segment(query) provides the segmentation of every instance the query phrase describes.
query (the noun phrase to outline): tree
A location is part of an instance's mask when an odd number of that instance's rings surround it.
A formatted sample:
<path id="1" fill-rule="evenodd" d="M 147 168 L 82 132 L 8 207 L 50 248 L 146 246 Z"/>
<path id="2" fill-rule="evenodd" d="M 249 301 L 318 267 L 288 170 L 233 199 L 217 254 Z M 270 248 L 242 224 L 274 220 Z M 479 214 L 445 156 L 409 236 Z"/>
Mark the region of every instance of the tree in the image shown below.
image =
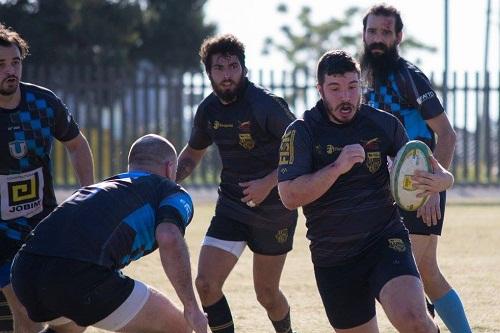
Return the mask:
<path id="1" fill-rule="evenodd" d="M 199 63 L 198 50 L 200 45 L 205 37 L 214 33 L 216 27 L 211 24 L 208 25 L 204 23 L 204 18 L 203 7 L 207 0 L 148 0 L 146 8 L 144 12 L 143 24 L 141 30 L 141 44 L 135 55 L 136 58 L 147 59 L 160 67 L 175 68 L 182 71 L 186 70 L 199 69 Z"/>
<path id="2" fill-rule="evenodd" d="M 339 18 L 332 17 L 323 22 L 313 23 L 311 17 L 312 9 L 308 6 L 303 6 L 297 18 L 300 28 L 300 32 L 294 32 L 289 25 L 282 26 L 281 30 L 287 40 L 283 43 L 276 42 L 272 37 L 267 37 L 264 42 L 263 55 L 269 54 L 273 48 L 284 54 L 285 56 L 295 69 L 307 69 L 311 70 L 315 65 L 317 60 L 328 50 L 335 48 L 340 48 L 358 56 L 362 45 L 362 32 L 352 28 L 351 22 L 361 22 L 361 15 L 365 12 L 361 8 L 354 6 L 348 8 L 343 12 L 343 17 Z M 435 48 L 428 46 L 411 36 L 407 36 L 400 45 L 402 52 L 412 49 L 419 49 L 434 52 Z M 288 7 L 284 4 L 280 4 L 277 8 L 278 12 L 283 15 L 288 15 Z"/>
<path id="3" fill-rule="evenodd" d="M 214 32 L 215 26 L 204 24 L 202 8 L 206 0 L 22 0 L 0 1 L 0 10 L 4 23 L 19 32 L 29 43 L 32 56 L 27 59 L 28 63 L 48 65 L 70 63 L 82 65 L 113 65 L 117 66 L 142 60 L 148 60 L 165 68 L 198 68 L 197 50 L 203 38 Z"/>

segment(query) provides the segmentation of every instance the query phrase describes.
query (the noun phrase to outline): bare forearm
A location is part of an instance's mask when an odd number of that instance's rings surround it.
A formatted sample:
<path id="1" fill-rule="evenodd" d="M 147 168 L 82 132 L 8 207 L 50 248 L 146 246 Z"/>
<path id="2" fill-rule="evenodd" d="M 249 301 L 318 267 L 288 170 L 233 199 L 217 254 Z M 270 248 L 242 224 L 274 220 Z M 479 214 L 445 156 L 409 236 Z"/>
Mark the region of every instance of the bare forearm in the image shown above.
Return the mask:
<path id="1" fill-rule="evenodd" d="M 178 160 L 177 173 L 176 178 L 176 182 L 181 182 L 191 174 L 202 158 L 204 156 L 206 149 L 198 150 L 192 148 L 188 145 L 186 145 L 180 154 Z"/>
<path id="2" fill-rule="evenodd" d="M 94 178 L 93 159 L 92 154 L 87 144 L 82 144 L 72 151 L 68 150 L 68 152 L 71 162 L 80 186 L 85 186 L 90 185 L 94 183 Z"/>
<path id="3" fill-rule="evenodd" d="M 455 147 L 456 139 L 454 132 L 438 137 L 438 141 L 434 151 L 434 155 L 439 162 L 444 168 L 449 169 L 453 156 Z"/>
<path id="4" fill-rule="evenodd" d="M 278 177 L 277 175 L 278 169 L 275 169 L 266 176 L 265 177 L 266 181 L 271 189 L 275 187 L 278 183 Z"/>
<path id="5" fill-rule="evenodd" d="M 172 227 L 177 228 L 173 225 L 169 225 L 171 235 L 167 238 L 169 238 L 164 245 L 160 244 L 160 255 L 163 268 L 168 278 L 172 284 L 179 298 L 185 307 L 197 306 L 192 280 L 190 261 L 187 246 L 178 229 L 173 237 Z"/>
<path id="6" fill-rule="evenodd" d="M 337 180 L 341 174 L 335 164 L 331 164 L 321 169 L 314 173 L 301 176 L 291 181 L 283 182 L 278 184 L 281 199 L 287 208 L 292 209 L 309 204 L 322 196 Z"/>
<path id="7" fill-rule="evenodd" d="M 181 182 L 191 174 L 195 168 L 197 164 L 194 160 L 188 157 L 183 157 L 185 158 L 179 159 L 178 163 L 176 179 L 176 182 Z"/>

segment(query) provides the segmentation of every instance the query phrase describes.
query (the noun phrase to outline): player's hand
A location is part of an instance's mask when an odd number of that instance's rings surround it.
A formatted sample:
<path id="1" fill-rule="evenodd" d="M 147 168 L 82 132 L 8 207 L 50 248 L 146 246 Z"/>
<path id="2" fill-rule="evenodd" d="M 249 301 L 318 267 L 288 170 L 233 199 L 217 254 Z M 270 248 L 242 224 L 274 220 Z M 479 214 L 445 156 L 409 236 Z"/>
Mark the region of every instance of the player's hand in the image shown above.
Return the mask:
<path id="1" fill-rule="evenodd" d="M 416 171 L 414 176 L 412 176 L 412 180 L 414 185 L 416 189 L 422 191 L 417 197 L 423 197 L 435 193 L 441 192 L 447 189 L 453 185 L 454 179 L 453 175 L 439 164 L 439 163 L 434 156 L 430 156 L 431 165 L 433 169 L 433 173 L 422 171 Z"/>
<path id="2" fill-rule="evenodd" d="M 193 329 L 195 333 L 208 333 L 208 321 L 206 315 L 196 306 L 188 308 L 184 308 L 184 316 L 189 326 Z"/>
<path id="3" fill-rule="evenodd" d="M 440 197 L 439 193 L 432 193 L 426 203 L 421 207 L 417 211 L 417 218 L 422 217 L 423 222 L 430 227 L 437 224 L 438 220 L 441 219 L 440 202 Z"/>
<path id="4" fill-rule="evenodd" d="M 353 144 L 344 146 L 339 156 L 334 163 L 334 164 L 338 169 L 341 175 L 351 170 L 353 166 L 357 163 L 363 163 L 365 159 L 365 152 L 363 148 L 360 144 Z"/>
<path id="5" fill-rule="evenodd" d="M 251 207 L 258 205 L 267 197 L 274 186 L 274 184 L 271 184 L 267 178 L 267 177 L 262 178 L 246 182 L 240 182 L 239 184 L 243 189 L 243 193 L 244 197 L 240 200 L 245 203 Z"/>

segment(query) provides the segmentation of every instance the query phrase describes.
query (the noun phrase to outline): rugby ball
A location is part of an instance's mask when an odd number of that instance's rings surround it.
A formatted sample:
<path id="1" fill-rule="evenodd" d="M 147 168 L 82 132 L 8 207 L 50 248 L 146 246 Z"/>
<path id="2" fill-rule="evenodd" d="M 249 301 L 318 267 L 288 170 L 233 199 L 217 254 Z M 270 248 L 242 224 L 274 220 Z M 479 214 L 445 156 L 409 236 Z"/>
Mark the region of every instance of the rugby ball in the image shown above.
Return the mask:
<path id="1" fill-rule="evenodd" d="M 390 186 L 391 192 L 396 203 L 399 207 L 407 211 L 414 211 L 424 205 L 429 196 L 421 197 L 416 197 L 419 192 L 414 186 L 411 177 L 418 170 L 432 172 L 432 167 L 429 158 L 432 154 L 430 149 L 424 142 L 417 140 L 412 140 L 400 149 L 394 160 L 390 174 Z"/>

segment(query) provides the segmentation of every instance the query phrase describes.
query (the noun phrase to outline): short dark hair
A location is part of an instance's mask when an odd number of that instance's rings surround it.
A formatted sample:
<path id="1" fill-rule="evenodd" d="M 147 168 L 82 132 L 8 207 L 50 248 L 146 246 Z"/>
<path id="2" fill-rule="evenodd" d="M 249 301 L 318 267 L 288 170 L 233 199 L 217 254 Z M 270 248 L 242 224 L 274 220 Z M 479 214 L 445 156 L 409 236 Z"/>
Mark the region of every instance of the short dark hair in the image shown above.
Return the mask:
<path id="1" fill-rule="evenodd" d="M 331 75 L 338 74 L 342 75 L 348 72 L 356 72 L 359 76 L 360 72 L 360 67 L 358 62 L 351 55 L 346 52 L 342 50 L 330 50 L 323 54 L 318 63 L 317 68 L 317 78 L 318 84 L 322 85 L 324 83 L 326 75 Z"/>
<path id="2" fill-rule="evenodd" d="M 367 31 L 366 30 L 367 20 L 369 15 L 382 16 L 391 17 L 391 16 L 395 18 L 395 32 L 400 33 L 403 28 L 403 24 L 400 12 L 394 7 L 387 4 L 379 4 L 371 7 L 365 15 L 363 19 L 363 32 Z"/>
<path id="3" fill-rule="evenodd" d="M 14 45 L 18 47 L 20 54 L 22 60 L 29 54 L 29 47 L 27 42 L 16 32 L 9 27 L 6 27 L 4 24 L 0 23 L 0 46 L 7 47 Z"/>
<path id="4" fill-rule="evenodd" d="M 223 34 L 225 35 L 211 37 L 204 40 L 200 48 L 199 54 L 202 62 L 205 67 L 205 69 L 209 74 L 211 67 L 212 55 L 219 53 L 225 55 L 233 55 L 237 57 L 243 69 L 246 69 L 245 64 L 245 48 L 242 42 L 237 39 L 234 35 L 230 34 Z"/>

